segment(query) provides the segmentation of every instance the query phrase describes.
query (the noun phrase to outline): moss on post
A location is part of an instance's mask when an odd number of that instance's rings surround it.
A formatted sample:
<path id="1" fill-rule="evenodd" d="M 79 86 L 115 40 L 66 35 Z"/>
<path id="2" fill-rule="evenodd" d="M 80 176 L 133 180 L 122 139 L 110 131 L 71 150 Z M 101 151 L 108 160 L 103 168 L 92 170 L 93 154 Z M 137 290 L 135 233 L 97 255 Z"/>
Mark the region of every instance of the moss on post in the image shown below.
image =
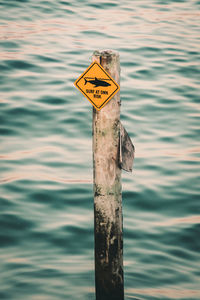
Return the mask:
<path id="1" fill-rule="evenodd" d="M 99 111 L 93 108 L 93 156 L 94 178 L 94 203 L 95 225 L 95 268 L 96 300 L 124 300 L 123 268 L 123 249 L 122 226 L 122 206 L 121 183 L 121 170 L 118 163 L 119 149 L 120 123 L 120 94 L 119 92 Z M 117 83 L 120 84 L 120 70 L 119 55 L 115 52 L 109 50 L 107 51 L 95 51 L 91 60 L 99 62 Z"/>

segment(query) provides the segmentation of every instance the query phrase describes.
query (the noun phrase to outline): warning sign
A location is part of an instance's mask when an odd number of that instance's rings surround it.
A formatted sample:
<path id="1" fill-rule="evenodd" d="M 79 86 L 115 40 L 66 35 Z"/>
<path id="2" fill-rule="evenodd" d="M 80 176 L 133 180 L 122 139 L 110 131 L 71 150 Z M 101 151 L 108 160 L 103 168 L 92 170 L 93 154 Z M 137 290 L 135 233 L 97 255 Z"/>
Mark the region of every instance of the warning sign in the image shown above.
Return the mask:
<path id="1" fill-rule="evenodd" d="M 79 78 L 75 81 L 75 85 L 82 93 L 92 104 L 97 110 L 99 110 L 104 107 L 107 102 L 118 92 L 120 88 L 119 86 L 104 69 L 99 63 L 95 62 L 93 62 Z"/>

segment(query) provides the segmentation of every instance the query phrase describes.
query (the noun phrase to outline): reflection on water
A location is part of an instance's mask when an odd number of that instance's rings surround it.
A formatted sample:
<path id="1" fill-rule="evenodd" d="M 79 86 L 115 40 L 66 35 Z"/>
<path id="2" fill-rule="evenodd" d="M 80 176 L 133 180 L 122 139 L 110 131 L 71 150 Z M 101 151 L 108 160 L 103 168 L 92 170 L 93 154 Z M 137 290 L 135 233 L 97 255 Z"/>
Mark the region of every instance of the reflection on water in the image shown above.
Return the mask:
<path id="1" fill-rule="evenodd" d="M 74 87 L 73 82 L 90 64 L 93 50 L 109 48 L 120 52 L 121 66 L 121 119 L 136 147 L 136 155 L 133 174 L 123 172 L 124 250 L 125 291 L 126 299 L 200 299 L 198 266 L 200 249 L 199 172 L 200 149 L 199 144 L 199 75 L 199 36 L 200 24 L 199 1 L 151 1 L 102 1 L 98 4 L 91 1 L 30 1 L 1 1 L 0 42 L 0 133 L 1 137 L 0 160 L 1 213 L 0 218 L 0 258 L 1 262 L 0 299 L 36 299 L 51 300 L 70 299 L 75 300 L 94 299 L 94 268 L 92 158 L 92 107 Z"/>
<path id="2" fill-rule="evenodd" d="M 126 292 L 129 294 L 130 294 L 130 299 L 136 299 L 136 298 L 131 296 L 131 294 L 140 295 L 138 296 L 144 295 L 148 296 L 150 295 L 157 298 L 157 299 L 161 299 L 161 297 L 166 297 L 170 299 L 194 299 L 200 296 L 200 291 L 198 290 L 186 290 L 188 289 L 180 290 L 161 289 L 143 289 L 142 291 L 137 289 L 131 289 Z"/>
<path id="3" fill-rule="evenodd" d="M 71 179 L 60 178 L 58 177 L 48 176 L 47 174 L 43 173 L 34 172 L 26 173 L 16 173 L 15 175 L 14 171 L 10 176 L 5 177 L 0 180 L 0 184 L 2 184 L 18 180 L 23 180 L 21 179 L 28 180 L 40 180 L 53 181 L 67 184 L 71 184 L 75 183 L 78 184 L 84 184 L 92 183 L 92 181 L 91 180 L 83 179 L 84 180 L 79 179 L 75 180 Z"/>

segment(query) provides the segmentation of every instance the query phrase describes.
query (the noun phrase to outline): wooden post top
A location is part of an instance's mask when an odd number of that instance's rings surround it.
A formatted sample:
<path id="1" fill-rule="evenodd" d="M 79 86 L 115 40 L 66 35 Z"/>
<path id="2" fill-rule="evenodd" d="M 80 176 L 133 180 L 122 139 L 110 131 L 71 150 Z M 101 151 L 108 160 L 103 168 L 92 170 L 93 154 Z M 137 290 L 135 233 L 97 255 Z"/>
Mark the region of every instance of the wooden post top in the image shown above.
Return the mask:
<path id="1" fill-rule="evenodd" d="M 93 54 L 93 56 L 99 56 L 104 57 L 115 56 L 119 57 L 119 55 L 117 51 L 111 50 L 107 49 L 109 50 L 105 50 L 99 51 L 101 50 L 95 50 Z"/>

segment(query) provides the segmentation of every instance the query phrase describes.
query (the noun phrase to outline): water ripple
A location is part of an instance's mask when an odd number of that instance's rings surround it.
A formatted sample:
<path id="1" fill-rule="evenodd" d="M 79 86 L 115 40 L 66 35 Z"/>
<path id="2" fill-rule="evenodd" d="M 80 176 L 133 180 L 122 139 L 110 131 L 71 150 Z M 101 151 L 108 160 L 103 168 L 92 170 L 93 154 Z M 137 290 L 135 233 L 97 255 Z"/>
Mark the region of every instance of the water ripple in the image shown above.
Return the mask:
<path id="1" fill-rule="evenodd" d="M 92 182 L 92 180 L 88 179 L 68 179 L 56 177 L 43 173 L 35 172 L 33 173 L 12 173 L 12 175 L 0 179 L 0 184 L 4 184 L 20 180 L 38 180 L 54 182 L 69 184 L 78 184 L 76 183 L 83 184 L 91 184 Z"/>

